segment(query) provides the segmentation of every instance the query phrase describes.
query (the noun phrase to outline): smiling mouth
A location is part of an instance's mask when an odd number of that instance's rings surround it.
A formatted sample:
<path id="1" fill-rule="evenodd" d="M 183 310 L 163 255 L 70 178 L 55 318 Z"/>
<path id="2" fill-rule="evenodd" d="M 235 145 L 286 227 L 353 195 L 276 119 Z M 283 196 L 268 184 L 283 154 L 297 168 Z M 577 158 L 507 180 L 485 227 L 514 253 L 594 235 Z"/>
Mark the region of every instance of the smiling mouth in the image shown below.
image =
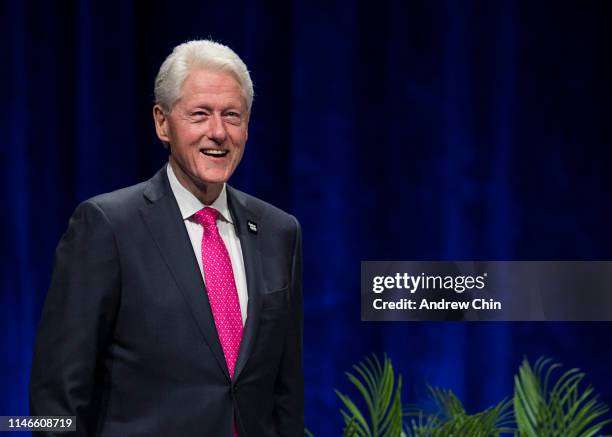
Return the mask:
<path id="1" fill-rule="evenodd" d="M 207 156 L 212 157 L 218 158 L 226 156 L 229 152 L 228 150 L 216 149 L 200 149 L 200 153 L 201 153 Z"/>

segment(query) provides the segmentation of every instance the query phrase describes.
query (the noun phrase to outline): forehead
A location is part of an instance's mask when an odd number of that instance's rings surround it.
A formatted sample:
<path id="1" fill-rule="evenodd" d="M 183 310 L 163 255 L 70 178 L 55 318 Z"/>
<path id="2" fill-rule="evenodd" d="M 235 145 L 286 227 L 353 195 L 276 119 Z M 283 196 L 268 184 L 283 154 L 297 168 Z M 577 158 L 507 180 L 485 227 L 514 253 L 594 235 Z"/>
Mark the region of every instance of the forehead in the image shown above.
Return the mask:
<path id="1" fill-rule="evenodd" d="M 193 68 L 187 75 L 181 86 L 180 100 L 191 102 L 204 99 L 230 103 L 244 103 L 245 98 L 239 83 L 233 74 L 229 72 L 221 70 L 213 70 L 202 68 Z"/>

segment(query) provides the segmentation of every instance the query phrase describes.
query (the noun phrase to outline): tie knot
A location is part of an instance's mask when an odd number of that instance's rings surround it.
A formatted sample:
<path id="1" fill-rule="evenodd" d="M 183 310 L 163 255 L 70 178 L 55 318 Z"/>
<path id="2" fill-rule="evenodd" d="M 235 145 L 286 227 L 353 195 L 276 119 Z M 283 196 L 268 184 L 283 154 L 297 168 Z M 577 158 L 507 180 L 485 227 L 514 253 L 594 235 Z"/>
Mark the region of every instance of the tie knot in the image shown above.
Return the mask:
<path id="1" fill-rule="evenodd" d="M 205 227 L 216 227 L 216 221 L 219 215 L 219 211 L 213 208 L 206 207 L 195 213 L 193 217 L 194 217 L 195 221 Z"/>

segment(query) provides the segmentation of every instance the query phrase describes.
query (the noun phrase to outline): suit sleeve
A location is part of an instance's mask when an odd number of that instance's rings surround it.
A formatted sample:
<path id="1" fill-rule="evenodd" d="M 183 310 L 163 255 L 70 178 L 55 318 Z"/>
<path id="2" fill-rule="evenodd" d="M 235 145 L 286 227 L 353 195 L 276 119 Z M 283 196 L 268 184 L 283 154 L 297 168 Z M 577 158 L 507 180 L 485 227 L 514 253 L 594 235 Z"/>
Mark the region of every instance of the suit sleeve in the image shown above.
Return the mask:
<path id="1" fill-rule="evenodd" d="M 286 335 L 280 367 L 275 386 L 275 408 L 278 434 L 282 437 L 304 436 L 304 389 L 303 366 L 303 308 L 302 285 L 302 243 L 301 230 L 298 222 L 294 217 L 295 225 L 295 236 L 292 260 L 291 295 L 291 316 L 289 328 Z"/>
<path id="2" fill-rule="evenodd" d="M 65 415 L 76 416 L 77 433 L 69 433 L 77 437 L 94 435 L 99 415 L 104 414 L 101 396 L 103 391 L 103 364 L 101 360 L 106 345 L 111 335 L 120 295 L 120 271 L 116 243 L 110 222 L 101 208 L 94 201 L 87 201 L 77 208 L 70 221 L 68 229 L 62 238 L 56 250 L 55 262 L 51 285 L 46 298 L 38 328 L 29 388 L 31 415 Z M 38 436 L 51 436 L 56 434 L 43 432 L 32 434 Z"/>

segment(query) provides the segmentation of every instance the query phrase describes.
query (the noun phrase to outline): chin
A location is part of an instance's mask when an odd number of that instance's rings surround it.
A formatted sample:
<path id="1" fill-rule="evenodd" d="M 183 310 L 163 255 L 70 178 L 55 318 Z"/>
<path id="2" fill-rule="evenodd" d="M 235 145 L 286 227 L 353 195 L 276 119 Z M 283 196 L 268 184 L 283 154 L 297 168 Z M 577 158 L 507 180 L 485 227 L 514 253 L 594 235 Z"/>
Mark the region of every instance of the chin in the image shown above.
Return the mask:
<path id="1" fill-rule="evenodd" d="M 216 184 L 221 184 L 226 183 L 229 178 L 225 172 L 221 174 L 210 174 L 210 172 L 205 175 L 199 174 L 198 178 L 201 183 L 205 185 Z"/>

